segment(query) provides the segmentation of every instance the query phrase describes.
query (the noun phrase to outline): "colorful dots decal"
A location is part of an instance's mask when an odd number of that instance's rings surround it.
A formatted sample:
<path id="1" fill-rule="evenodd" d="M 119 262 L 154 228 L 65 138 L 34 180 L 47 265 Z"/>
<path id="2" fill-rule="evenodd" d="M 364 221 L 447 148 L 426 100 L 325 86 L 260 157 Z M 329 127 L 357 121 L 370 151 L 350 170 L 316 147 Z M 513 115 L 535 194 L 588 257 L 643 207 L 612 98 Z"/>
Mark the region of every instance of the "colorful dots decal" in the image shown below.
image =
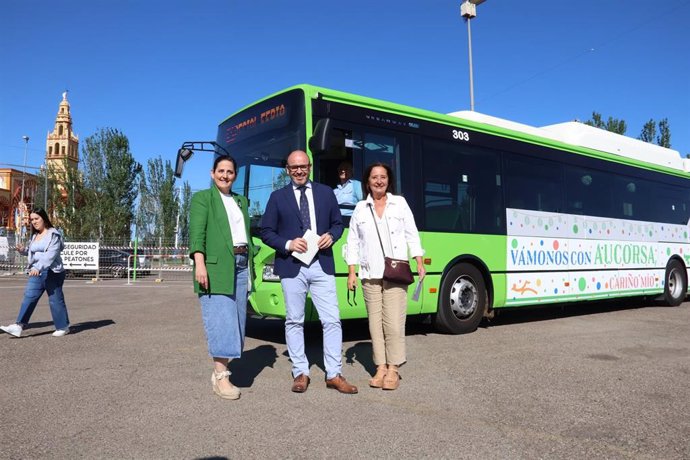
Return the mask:
<path id="1" fill-rule="evenodd" d="M 663 290 L 664 269 L 670 257 L 681 256 L 690 267 L 690 225 L 659 224 L 655 223 L 577 215 L 551 214 L 543 212 L 510 209 L 506 216 L 510 216 L 506 242 L 507 276 L 506 274 L 508 304 L 522 304 L 573 299 L 601 298 L 608 292 L 623 294 L 630 291 L 655 293 Z"/>

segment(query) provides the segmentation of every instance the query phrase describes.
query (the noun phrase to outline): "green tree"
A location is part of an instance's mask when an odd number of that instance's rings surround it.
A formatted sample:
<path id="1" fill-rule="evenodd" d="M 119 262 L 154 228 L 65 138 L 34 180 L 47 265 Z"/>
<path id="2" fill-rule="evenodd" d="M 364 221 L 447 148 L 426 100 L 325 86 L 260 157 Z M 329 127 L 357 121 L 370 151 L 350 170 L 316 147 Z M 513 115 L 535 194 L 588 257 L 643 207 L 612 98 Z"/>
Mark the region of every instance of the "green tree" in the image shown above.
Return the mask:
<path id="1" fill-rule="evenodd" d="M 94 199 L 89 190 L 85 189 L 82 175 L 76 167 L 72 167 L 65 159 L 60 167 L 55 165 L 48 172 L 48 206 L 46 210 L 51 217 L 54 225 L 62 230 L 67 240 L 79 240 L 91 238 L 88 227 L 90 217 L 85 210 L 85 203 L 90 202 Z"/>
<path id="2" fill-rule="evenodd" d="M 145 244 L 152 238 L 149 234 L 149 223 L 153 221 L 154 218 L 152 216 L 153 212 L 150 208 L 148 199 L 149 191 L 147 186 L 145 173 L 142 171 L 137 177 L 139 196 L 135 220 L 135 238 Z"/>
<path id="3" fill-rule="evenodd" d="M 656 134 L 656 125 L 655 120 L 651 119 L 645 123 L 639 136 L 638 137 L 639 140 L 650 143 L 654 141 Z"/>
<path id="4" fill-rule="evenodd" d="M 656 142 L 657 145 L 667 148 L 671 147 L 670 138 L 671 140 L 670 127 L 667 117 L 657 123 L 652 119 L 645 123 L 638 139 L 649 143 Z M 657 132 L 657 125 L 658 127 L 658 135 Z"/>
<path id="5" fill-rule="evenodd" d="M 601 114 L 597 112 L 593 112 L 591 119 L 584 122 L 587 125 L 602 129 L 619 134 L 624 135 L 627 130 L 627 126 L 625 120 L 616 119 L 609 117 L 605 123 L 601 115 Z"/>
<path id="6" fill-rule="evenodd" d="M 36 189 L 34 197 L 33 207 L 40 207 L 44 209 L 48 212 L 50 207 L 46 201 L 46 195 L 50 195 L 46 191 L 46 187 L 50 192 L 50 184 L 46 185 L 50 178 L 49 173 L 42 165 L 38 174 L 37 173 Z M 49 196 L 47 200 L 50 200 Z"/>
<path id="7" fill-rule="evenodd" d="M 288 174 L 285 169 L 281 169 L 280 174 L 279 172 L 278 176 L 273 179 L 272 187 L 273 191 L 281 188 L 287 185 L 290 181 L 291 180 Z"/>
<path id="8" fill-rule="evenodd" d="M 148 160 L 145 179 L 140 179 L 140 185 L 141 197 L 139 203 L 139 209 L 137 213 L 137 230 L 142 232 L 142 236 L 146 242 L 157 242 L 161 239 L 168 243 L 174 240 L 177 223 L 177 219 L 180 206 L 179 199 L 175 186 L 175 177 L 170 161 L 164 161 L 159 157 Z"/>
<path id="9" fill-rule="evenodd" d="M 671 148 L 671 141 L 670 126 L 667 118 L 663 118 L 658 124 L 659 133 L 656 139 L 658 145 L 667 148 Z"/>
<path id="10" fill-rule="evenodd" d="M 249 207 L 248 213 L 250 217 L 258 216 L 262 216 L 261 202 L 257 200 L 251 202 L 250 209 Z"/>
<path id="11" fill-rule="evenodd" d="M 178 223 L 178 229 L 180 241 L 184 242 L 188 242 L 189 238 L 189 217 L 191 206 L 191 202 L 192 192 L 191 187 L 187 181 L 185 181 L 181 189 L 181 194 Z"/>
<path id="12" fill-rule="evenodd" d="M 116 128 L 102 128 L 95 134 L 86 138 L 82 149 L 84 186 L 88 191 L 84 196 L 84 212 L 88 217 L 86 224 L 87 233 L 93 238 L 115 240 L 127 243 L 131 240 L 131 227 L 134 220 L 135 201 L 138 193 L 138 184 L 137 179 L 142 167 L 134 158 L 130 150 L 128 138 Z"/>

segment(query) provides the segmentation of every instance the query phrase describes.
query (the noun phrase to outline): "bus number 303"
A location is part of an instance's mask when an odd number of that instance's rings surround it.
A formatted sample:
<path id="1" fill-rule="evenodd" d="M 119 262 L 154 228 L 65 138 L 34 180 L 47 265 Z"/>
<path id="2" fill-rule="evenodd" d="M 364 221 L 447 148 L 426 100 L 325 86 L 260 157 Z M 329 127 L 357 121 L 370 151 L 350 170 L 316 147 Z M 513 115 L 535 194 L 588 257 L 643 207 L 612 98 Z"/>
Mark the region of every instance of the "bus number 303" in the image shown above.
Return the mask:
<path id="1" fill-rule="evenodd" d="M 463 141 L 469 141 L 469 135 L 467 132 L 459 130 L 452 130 L 452 135 L 453 139 Z"/>

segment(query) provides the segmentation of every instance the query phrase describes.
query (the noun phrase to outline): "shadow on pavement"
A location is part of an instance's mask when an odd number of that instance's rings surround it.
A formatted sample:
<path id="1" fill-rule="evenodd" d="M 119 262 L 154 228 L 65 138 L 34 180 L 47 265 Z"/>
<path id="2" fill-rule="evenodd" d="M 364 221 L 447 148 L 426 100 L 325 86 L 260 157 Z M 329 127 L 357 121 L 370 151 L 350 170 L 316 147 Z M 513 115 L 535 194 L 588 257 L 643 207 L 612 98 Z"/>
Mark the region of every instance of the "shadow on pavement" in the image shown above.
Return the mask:
<path id="1" fill-rule="evenodd" d="M 24 327 L 24 331 L 32 329 L 42 328 L 43 327 L 52 326 L 54 322 L 50 321 L 44 321 L 42 322 L 32 322 L 28 324 Z"/>
<path id="2" fill-rule="evenodd" d="M 627 299 L 616 299 L 592 302 L 538 305 L 534 306 L 498 309 L 494 318 L 490 320 L 484 319 L 479 327 L 483 329 L 542 321 L 644 308 L 675 308 L 653 300 L 642 298 L 631 298 Z M 284 320 L 276 318 L 249 317 L 247 322 L 246 336 L 285 346 Z M 368 357 L 363 360 L 356 358 L 363 350 L 357 347 L 363 342 L 371 343 L 367 319 L 357 319 L 343 320 L 343 342 L 361 342 L 349 348 L 354 356 L 368 371 L 373 369 L 372 375 L 376 368 Z M 306 352 L 310 363 L 322 363 L 322 334 L 321 325 L 318 321 L 305 324 L 305 342 Z M 442 334 L 434 329 L 432 315 L 416 315 L 407 317 L 406 328 L 406 336 Z"/>
<path id="3" fill-rule="evenodd" d="M 345 354 L 345 360 L 344 364 L 354 365 L 356 360 L 372 377 L 376 371 L 376 366 L 373 360 L 373 351 L 371 342 L 359 342 L 346 349 Z"/>
<path id="4" fill-rule="evenodd" d="M 247 317 L 246 336 L 259 340 L 267 341 L 272 343 L 285 345 L 284 319 L 273 318 Z M 342 320 L 343 342 L 356 341 L 365 341 L 370 339 L 367 319 L 358 319 Z M 406 335 L 426 335 L 434 332 L 433 326 L 426 319 L 429 315 L 408 316 L 406 328 Z M 304 323 L 305 344 L 310 345 L 315 339 L 321 343 L 322 331 L 320 321 Z"/>
<path id="5" fill-rule="evenodd" d="M 232 382 L 239 387 L 251 387 L 256 377 L 260 374 L 263 369 L 270 367 L 272 368 L 276 361 L 278 356 L 275 346 L 270 345 L 261 345 L 251 350 L 244 351 L 240 359 L 233 360 L 229 363 L 228 368 L 232 374 Z"/>
<path id="6" fill-rule="evenodd" d="M 77 334 L 84 331 L 97 329 L 115 324 L 115 322 L 109 318 L 105 320 L 91 321 L 72 324 L 70 326 L 70 335 Z M 37 337 L 54 333 L 53 322 L 37 322 L 35 323 L 30 323 L 25 329 L 25 331 L 50 326 L 51 330 L 35 333 L 30 335 L 26 335 L 26 337 Z"/>
<path id="7" fill-rule="evenodd" d="M 665 307 L 650 300 L 636 298 L 590 302 L 546 305 L 496 310 L 497 316 L 493 319 L 488 321 L 484 320 L 480 326 L 484 328 L 505 326 L 515 324 L 519 324 L 588 315 L 608 313 L 626 310 L 645 308 Z"/>
<path id="8" fill-rule="evenodd" d="M 70 325 L 70 333 L 77 333 L 82 332 L 88 330 L 97 329 L 108 326 L 116 324 L 113 320 L 109 319 L 104 319 L 106 320 L 90 321 Z"/>
<path id="9" fill-rule="evenodd" d="M 373 361 L 373 356 L 368 325 L 368 319 L 343 320 L 343 338 L 345 354 L 345 360 L 343 364 L 353 365 L 357 362 L 372 375 L 375 373 L 376 367 Z M 271 345 L 270 349 L 262 350 L 255 356 L 251 356 L 251 361 L 257 360 L 259 369 L 251 369 L 257 366 L 242 363 L 253 350 L 243 353 L 242 359 L 230 362 L 230 368 L 233 373 L 233 382 L 237 385 L 243 387 L 250 386 L 255 376 L 265 367 L 272 366 L 276 358 L 276 348 Z M 275 318 L 248 317 L 246 325 L 246 336 L 279 345 L 285 345 L 284 320 Z M 304 328 L 305 346 L 305 352 L 311 368 L 315 367 L 325 373 L 323 358 L 323 340 L 321 323 L 317 321 L 306 323 Z M 435 334 L 433 327 L 428 320 L 428 315 L 408 317 L 406 328 L 406 336 Z M 284 351 L 281 356 L 289 357 L 288 352 Z M 347 342 L 357 342 L 356 344 L 348 346 Z M 238 367 L 245 365 L 251 368 Z M 261 364 L 269 361 L 271 364 Z"/>

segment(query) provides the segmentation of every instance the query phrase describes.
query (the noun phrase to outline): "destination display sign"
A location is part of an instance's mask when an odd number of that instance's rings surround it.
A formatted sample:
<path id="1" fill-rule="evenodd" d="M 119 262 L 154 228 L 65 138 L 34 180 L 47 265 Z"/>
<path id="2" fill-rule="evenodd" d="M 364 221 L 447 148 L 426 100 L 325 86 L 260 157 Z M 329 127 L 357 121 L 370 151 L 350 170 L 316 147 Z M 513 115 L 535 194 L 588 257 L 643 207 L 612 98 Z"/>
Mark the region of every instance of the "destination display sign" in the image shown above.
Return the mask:
<path id="1" fill-rule="evenodd" d="M 301 91 L 296 92 L 292 91 L 269 99 L 243 111 L 222 123 L 219 129 L 219 138 L 221 142 L 229 146 L 248 138 L 272 130 L 287 127 L 294 116 L 293 112 L 302 110 L 303 104 L 302 99 L 303 95 Z"/>

